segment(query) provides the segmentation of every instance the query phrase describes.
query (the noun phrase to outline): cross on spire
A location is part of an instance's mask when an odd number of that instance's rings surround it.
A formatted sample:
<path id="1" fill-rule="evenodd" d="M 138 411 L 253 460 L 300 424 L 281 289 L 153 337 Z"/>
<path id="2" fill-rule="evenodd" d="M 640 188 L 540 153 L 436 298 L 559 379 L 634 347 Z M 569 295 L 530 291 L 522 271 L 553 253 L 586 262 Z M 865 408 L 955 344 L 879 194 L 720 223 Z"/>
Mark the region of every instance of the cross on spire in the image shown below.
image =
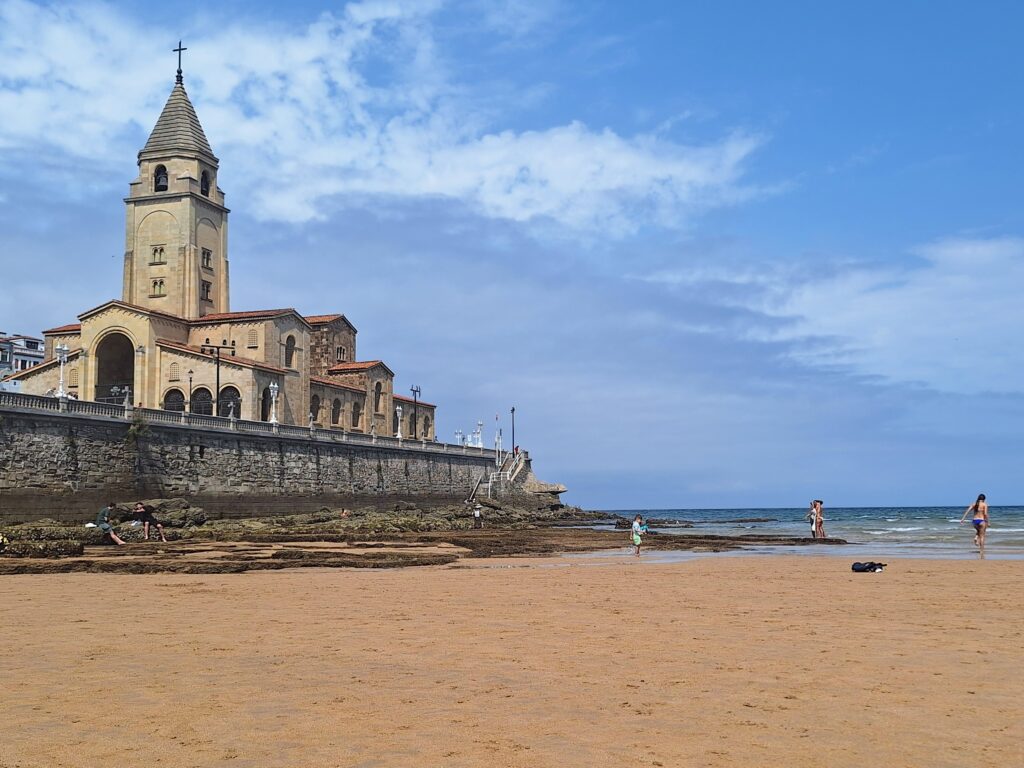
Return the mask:
<path id="1" fill-rule="evenodd" d="M 182 46 L 182 42 L 180 39 L 179 42 L 178 47 L 171 51 L 178 53 L 178 65 L 176 77 L 176 83 L 180 84 L 183 83 L 182 68 L 182 52 L 188 49 Z"/>

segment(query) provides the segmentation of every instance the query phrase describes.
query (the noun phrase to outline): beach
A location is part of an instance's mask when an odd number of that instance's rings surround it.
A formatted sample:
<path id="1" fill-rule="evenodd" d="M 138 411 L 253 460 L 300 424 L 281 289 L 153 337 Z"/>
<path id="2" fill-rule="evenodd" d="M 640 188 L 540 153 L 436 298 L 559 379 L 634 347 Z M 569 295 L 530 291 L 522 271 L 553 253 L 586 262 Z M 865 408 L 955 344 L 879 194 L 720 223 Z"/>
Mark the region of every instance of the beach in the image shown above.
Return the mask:
<path id="1" fill-rule="evenodd" d="M 599 555 L 465 560 L 451 565 L 396 569 L 310 569 L 211 575 L 70 573 L 3 577 L 4 620 L 0 630 L 0 666 L 4 671 L 0 711 L 5 733 L 0 766 L 20 768 L 62 766 L 660 766 L 1007 766 L 1024 761 L 1024 619 L 1019 608 L 1024 562 L 901 560 L 879 574 L 853 574 L 846 559 L 824 556 L 715 556 L 662 564 Z"/>

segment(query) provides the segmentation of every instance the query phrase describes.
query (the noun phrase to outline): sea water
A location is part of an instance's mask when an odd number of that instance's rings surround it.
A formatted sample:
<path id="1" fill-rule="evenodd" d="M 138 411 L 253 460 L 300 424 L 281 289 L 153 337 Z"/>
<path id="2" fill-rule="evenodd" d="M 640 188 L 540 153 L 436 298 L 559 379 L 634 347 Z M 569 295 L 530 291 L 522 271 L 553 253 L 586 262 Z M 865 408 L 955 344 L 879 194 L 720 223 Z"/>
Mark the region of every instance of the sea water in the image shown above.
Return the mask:
<path id="1" fill-rule="evenodd" d="M 973 543 L 974 529 L 970 522 L 970 514 L 963 524 L 959 524 L 965 505 L 958 507 L 898 507 L 824 508 L 826 536 L 847 540 L 849 547 L 752 547 L 748 551 L 792 551 L 807 554 L 853 555 L 855 559 L 870 560 L 885 556 L 956 557 L 977 557 L 977 550 Z M 674 509 L 608 510 L 614 514 L 631 518 L 637 513 L 649 518 L 692 523 L 692 528 L 651 525 L 650 530 L 665 534 L 705 534 L 724 535 L 757 534 L 796 537 L 810 537 L 810 525 L 806 518 L 807 508 L 739 508 L 735 509 Z M 986 535 L 986 558 L 1024 558 L 1024 507 L 993 507 L 989 509 L 990 525 Z"/>

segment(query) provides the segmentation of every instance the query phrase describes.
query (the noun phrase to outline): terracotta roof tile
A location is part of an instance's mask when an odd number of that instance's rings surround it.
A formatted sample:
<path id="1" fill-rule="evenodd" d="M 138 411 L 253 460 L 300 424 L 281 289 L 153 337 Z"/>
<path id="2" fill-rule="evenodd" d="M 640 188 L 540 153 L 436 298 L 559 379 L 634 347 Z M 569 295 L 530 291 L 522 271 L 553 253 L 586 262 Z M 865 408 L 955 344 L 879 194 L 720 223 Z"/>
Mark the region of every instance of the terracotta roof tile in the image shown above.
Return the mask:
<path id="1" fill-rule="evenodd" d="M 97 306 L 80 314 L 79 319 L 83 318 L 109 306 L 119 306 L 124 307 L 144 313 L 163 317 L 184 324 L 190 322 L 186 319 L 170 313 L 114 299 Z"/>
<path id="2" fill-rule="evenodd" d="M 287 370 L 264 362 L 247 358 L 237 356 L 225 355 L 220 358 L 222 364 L 237 364 L 246 367 L 254 367 L 275 372 L 283 373 L 287 373 Z M 192 353 L 198 356 L 212 360 L 214 356 L 202 352 L 201 348 L 166 339 L 157 339 L 157 345 Z"/>
<path id="3" fill-rule="evenodd" d="M 74 323 L 53 328 L 43 331 L 44 336 L 47 335 L 51 335 L 75 332 L 81 332 L 81 323 Z"/>
<path id="4" fill-rule="evenodd" d="M 220 322 L 229 322 L 233 321 L 265 319 L 276 317 L 292 313 L 299 315 L 294 308 L 283 308 L 281 309 L 275 309 L 218 313 L 213 313 L 188 321 L 192 324 L 206 324 Z"/>
<path id="5" fill-rule="evenodd" d="M 330 373 L 344 373 L 365 371 L 378 366 L 388 367 L 382 361 L 378 360 L 373 361 L 356 361 L 340 363 L 336 364 L 327 370 Z"/>
<path id="6" fill-rule="evenodd" d="M 366 395 L 365 390 L 350 385 L 344 384 L 333 379 L 317 376 L 311 376 L 310 378 L 311 382 L 359 393 Z"/>
<path id="7" fill-rule="evenodd" d="M 432 408 L 436 408 L 436 405 L 422 400 L 415 400 L 411 398 L 400 395 L 393 395 L 393 399 L 407 403 L 414 404 L 418 404 L 418 405 Z"/>

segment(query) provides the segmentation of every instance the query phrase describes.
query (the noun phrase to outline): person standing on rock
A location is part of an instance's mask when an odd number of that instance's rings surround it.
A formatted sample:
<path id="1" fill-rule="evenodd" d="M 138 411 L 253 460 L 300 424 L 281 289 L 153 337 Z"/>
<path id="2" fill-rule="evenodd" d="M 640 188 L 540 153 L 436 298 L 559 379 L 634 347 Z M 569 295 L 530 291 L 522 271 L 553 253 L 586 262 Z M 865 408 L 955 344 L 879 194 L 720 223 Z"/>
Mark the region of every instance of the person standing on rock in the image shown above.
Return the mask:
<path id="1" fill-rule="evenodd" d="M 115 506 L 115 502 L 109 501 L 105 507 L 98 512 L 95 525 L 105 534 L 109 536 L 116 545 L 123 545 L 127 543 L 116 534 L 110 521 L 110 517 Z"/>
<path id="2" fill-rule="evenodd" d="M 167 542 L 163 530 L 163 525 L 155 518 L 151 512 L 146 509 L 142 502 L 137 502 L 134 507 L 134 512 L 135 518 L 143 524 L 144 536 L 144 540 L 148 540 L 150 525 L 154 525 L 162 542 Z"/>

